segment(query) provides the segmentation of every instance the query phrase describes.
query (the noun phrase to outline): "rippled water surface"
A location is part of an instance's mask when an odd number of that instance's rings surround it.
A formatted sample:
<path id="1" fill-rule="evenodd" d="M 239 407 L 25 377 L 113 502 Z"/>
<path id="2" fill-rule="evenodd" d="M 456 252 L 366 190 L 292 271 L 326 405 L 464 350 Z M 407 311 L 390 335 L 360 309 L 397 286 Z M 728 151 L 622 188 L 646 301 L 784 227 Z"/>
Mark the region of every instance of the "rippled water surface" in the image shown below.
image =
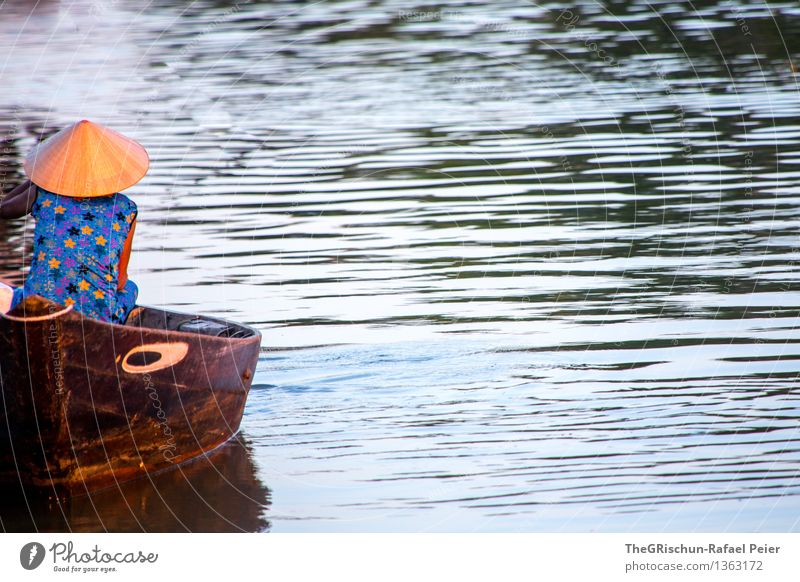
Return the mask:
<path id="1" fill-rule="evenodd" d="M 263 331 L 264 350 L 242 426 L 247 445 L 229 465 L 250 502 L 218 521 L 129 519 L 134 502 L 107 501 L 101 521 L 109 529 L 237 529 L 289 531 L 787 531 L 800 530 L 800 336 L 800 105 L 796 67 L 800 12 L 796 2 L 622 2 L 569 4 L 516 2 L 416 4 L 391 0 L 319 2 L 17 2 L 0 3 L 2 169 L 6 187 L 22 179 L 20 160 L 37 139 L 82 116 L 99 120 L 139 139 L 152 152 L 152 171 L 132 192 L 141 208 L 132 275 L 142 289 L 140 302 L 245 321 Z M 0 277 L 20 282 L 31 225 L 0 223 Z M 76 509 L 70 527 L 92 529 L 95 507 Z"/>

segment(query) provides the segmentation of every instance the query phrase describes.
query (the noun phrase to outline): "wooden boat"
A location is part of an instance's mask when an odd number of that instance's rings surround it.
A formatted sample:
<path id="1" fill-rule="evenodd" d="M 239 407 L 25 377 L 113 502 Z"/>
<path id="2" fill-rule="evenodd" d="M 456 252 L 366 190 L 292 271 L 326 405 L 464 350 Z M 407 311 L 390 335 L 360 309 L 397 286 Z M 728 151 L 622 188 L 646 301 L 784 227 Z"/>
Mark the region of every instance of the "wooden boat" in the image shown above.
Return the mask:
<path id="1" fill-rule="evenodd" d="M 124 326 L 100 322 L 38 297 L 31 297 L 0 319 L 0 480 L 16 482 L 24 486 L 51 487 L 58 495 L 90 492 L 169 468 L 221 446 L 237 433 L 260 350 L 260 333 L 249 327 L 214 318 L 136 307 Z"/>

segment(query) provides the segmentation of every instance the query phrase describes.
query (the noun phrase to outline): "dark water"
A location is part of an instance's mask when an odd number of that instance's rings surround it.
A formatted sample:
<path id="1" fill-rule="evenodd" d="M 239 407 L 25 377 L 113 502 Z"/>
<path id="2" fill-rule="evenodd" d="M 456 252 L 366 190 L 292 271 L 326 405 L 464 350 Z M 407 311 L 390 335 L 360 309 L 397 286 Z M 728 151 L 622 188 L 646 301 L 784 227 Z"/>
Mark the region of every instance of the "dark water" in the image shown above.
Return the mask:
<path id="1" fill-rule="evenodd" d="M 800 96 L 794 58 L 799 60 L 800 9 L 795 2 L 585 2 L 574 4 L 514 2 L 416 4 L 396 1 L 282 2 L 19 2 L 0 3 L 3 181 L 21 180 L 20 159 L 38 138 L 81 116 L 96 119 L 140 139 L 153 154 L 152 172 L 133 192 L 141 210 L 132 276 L 142 288 L 141 302 L 225 316 L 260 327 L 265 349 L 242 425 L 249 444 L 229 473 L 241 477 L 242 502 L 227 508 L 225 521 L 137 513 L 117 496 L 74 509 L 75 529 L 161 529 L 313 531 L 790 531 L 800 530 L 800 334 Z M 18 282 L 27 249 L 23 224 L 0 225 L 0 276 Z M 40 527 L 53 527 L 52 510 L 34 509 Z M 153 497 L 136 487 L 121 495 L 128 501 Z M 227 474 L 222 461 L 198 478 Z M 180 493 L 180 476 L 160 489 Z"/>

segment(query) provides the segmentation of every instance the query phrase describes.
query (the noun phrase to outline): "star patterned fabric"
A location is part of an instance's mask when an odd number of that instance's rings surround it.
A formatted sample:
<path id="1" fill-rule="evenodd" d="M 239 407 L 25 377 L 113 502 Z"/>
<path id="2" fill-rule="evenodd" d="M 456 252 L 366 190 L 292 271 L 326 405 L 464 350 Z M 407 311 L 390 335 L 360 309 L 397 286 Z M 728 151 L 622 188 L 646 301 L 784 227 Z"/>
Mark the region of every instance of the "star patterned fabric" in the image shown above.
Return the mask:
<path id="1" fill-rule="evenodd" d="M 131 280 L 119 291 L 119 259 L 122 255 L 127 237 L 138 212 L 135 203 L 121 193 L 96 198 L 75 198 L 58 195 L 39 188 L 31 213 L 36 220 L 33 259 L 23 287 L 15 290 L 12 308 L 31 295 L 38 295 L 61 305 L 70 306 L 88 317 L 112 323 L 124 323 L 136 303 L 138 288 Z"/>

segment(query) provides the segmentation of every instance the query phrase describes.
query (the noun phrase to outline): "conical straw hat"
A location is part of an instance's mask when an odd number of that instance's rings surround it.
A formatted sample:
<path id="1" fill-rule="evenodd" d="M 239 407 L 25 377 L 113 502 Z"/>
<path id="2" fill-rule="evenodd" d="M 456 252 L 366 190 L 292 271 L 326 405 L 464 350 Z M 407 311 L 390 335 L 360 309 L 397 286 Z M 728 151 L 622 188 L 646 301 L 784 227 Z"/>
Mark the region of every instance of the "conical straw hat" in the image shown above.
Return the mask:
<path id="1" fill-rule="evenodd" d="M 149 158 L 145 149 L 138 143 L 110 129 L 86 120 L 82 120 L 60 131 L 34 148 L 24 161 L 24 169 L 33 183 L 50 192 L 72 197 L 96 197 L 108 195 L 124 190 L 140 181 L 149 168 Z"/>

